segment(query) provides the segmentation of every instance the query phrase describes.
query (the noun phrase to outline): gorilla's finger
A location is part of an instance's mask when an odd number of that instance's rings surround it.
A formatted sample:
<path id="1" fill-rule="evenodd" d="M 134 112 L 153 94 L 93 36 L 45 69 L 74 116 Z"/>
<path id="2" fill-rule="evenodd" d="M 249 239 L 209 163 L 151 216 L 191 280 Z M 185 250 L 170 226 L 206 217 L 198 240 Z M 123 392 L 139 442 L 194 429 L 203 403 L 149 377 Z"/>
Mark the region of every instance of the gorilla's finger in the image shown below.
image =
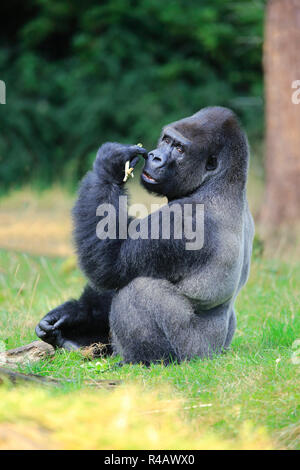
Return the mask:
<path id="1" fill-rule="evenodd" d="M 147 154 L 147 150 L 145 148 L 141 147 L 138 145 L 133 145 L 135 146 L 131 146 L 130 149 L 129 148 L 131 154 L 138 154 L 143 155 Z"/>
<path id="2" fill-rule="evenodd" d="M 139 156 L 134 157 L 131 161 L 130 159 L 130 167 L 133 168 L 135 167 L 139 160 Z"/>

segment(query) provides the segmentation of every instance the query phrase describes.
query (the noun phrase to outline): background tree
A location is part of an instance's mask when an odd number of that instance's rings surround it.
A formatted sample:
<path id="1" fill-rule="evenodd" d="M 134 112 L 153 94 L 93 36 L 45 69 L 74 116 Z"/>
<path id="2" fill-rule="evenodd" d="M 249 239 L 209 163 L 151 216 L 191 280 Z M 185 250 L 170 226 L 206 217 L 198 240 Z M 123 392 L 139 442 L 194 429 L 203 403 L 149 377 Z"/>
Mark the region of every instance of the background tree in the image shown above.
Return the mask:
<path id="1" fill-rule="evenodd" d="M 159 131 L 164 124 L 189 115 L 204 106 L 217 104 L 234 108 L 253 140 L 262 137 L 263 118 L 262 83 L 262 40 L 264 0 L 239 0 L 228 2 L 221 0 L 143 0 L 92 0 L 67 2 L 62 0 L 11 0 L 0 4 L 0 16 L 3 20 L 0 32 L 0 78 L 7 83 L 7 105 L 0 105 L 0 189 L 6 191 L 7 187 L 34 181 L 43 186 L 58 180 L 65 184 L 77 181 L 89 167 L 97 148 L 103 141 L 116 140 L 126 143 L 142 142 L 146 148 L 153 148 Z"/>
<path id="2" fill-rule="evenodd" d="M 264 62 L 265 72 L 266 119 L 266 186 L 265 201 L 261 216 L 262 224 L 267 229 L 276 229 L 281 226 L 299 223 L 300 217 L 300 104 L 292 103 L 292 95 L 296 90 L 292 88 L 292 83 L 296 80 L 300 80 L 300 55 L 299 51 L 300 37 L 300 0 L 269 0 L 267 8 L 265 31 Z"/>

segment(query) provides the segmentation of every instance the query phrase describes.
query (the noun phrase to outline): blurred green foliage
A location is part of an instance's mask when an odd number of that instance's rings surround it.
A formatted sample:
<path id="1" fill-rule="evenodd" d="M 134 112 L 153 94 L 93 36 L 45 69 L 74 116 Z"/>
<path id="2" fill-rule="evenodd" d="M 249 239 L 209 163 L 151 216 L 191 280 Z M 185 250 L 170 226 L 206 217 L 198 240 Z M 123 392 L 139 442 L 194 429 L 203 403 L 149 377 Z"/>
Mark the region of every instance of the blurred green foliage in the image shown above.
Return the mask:
<path id="1" fill-rule="evenodd" d="M 116 140 L 126 143 L 142 142 L 149 149 L 155 145 L 162 125 L 190 114 L 205 106 L 218 104 L 231 107 L 237 112 L 247 130 L 253 138 L 261 137 L 263 117 L 262 82 L 262 40 L 264 0 L 238 0 L 234 1 L 214 0 L 110 0 L 92 0 L 67 2 L 63 0 L 11 0 L 0 5 L 1 22 L 0 79 L 5 80 L 7 89 L 6 104 L 0 106 L 1 131 L 0 138 L 0 182 L 2 188 L 35 180 L 44 185 L 58 180 L 70 185 L 79 179 L 89 166 L 99 145 L 105 141 Z"/>

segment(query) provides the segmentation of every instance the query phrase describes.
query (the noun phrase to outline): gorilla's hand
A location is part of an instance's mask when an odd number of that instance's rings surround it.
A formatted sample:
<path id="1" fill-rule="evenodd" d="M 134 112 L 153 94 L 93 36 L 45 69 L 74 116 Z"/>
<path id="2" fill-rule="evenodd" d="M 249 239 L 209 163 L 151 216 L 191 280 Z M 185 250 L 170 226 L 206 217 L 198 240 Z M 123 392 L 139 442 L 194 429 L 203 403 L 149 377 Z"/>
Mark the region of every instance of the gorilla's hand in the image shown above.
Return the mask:
<path id="1" fill-rule="evenodd" d="M 120 143 L 106 143 L 99 148 L 93 167 L 98 176 L 105 179 L 105 181 L 123 184 L 125 163 L 130 160 L 130 167 L 134 167 L 138 161 L 138 155 L 146 155 L 147 151 L 143 148 L 137 145 L 132 146 L 119 144 Z"/>

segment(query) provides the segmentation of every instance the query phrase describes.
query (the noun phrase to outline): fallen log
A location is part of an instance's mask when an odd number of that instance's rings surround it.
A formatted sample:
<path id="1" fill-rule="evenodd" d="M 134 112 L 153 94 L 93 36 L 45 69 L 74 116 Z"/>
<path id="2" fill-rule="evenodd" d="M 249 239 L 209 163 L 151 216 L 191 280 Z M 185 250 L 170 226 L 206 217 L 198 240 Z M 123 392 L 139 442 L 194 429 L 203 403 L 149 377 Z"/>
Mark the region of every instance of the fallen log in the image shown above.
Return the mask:
<path id="1" fill-rule="evenodd" d="M 60 379 L 49 376 L 43 376 L 36 374 L 25 374 L 9 369 L 5 367 L 0 367 L 0 386 L 6 379 L 10 382 L 15 385 L 22 383 L 51 386 L 56 386 L 60 387 L 67 383 L 74 383 L 74 381 L 67 379 Z M 95 388 L 114 388 L 123 382 L 120 380 L 111 380 L 103 379 L 101 380 L 92 380 L 84 381 L 84 385 Z"/>
<path id="2" fill-rule="evenodd" d="M 0 365 L 7 365 L 11 367 L 16 367 L 20 364 L 31 362 L 36 362 L 40 360 L 54 356 L 55 350 L 51 345 L 46 343 L 42 341 L 37 340 L 27 345 L 1 352 L 0 355 Z"/>
<path id="3" fill-rule="evenodd" d="M 14 349 L 5 351 L 0 353 L 0 384 L 6 380 L 15 385 L 22 383 L 51 386 L 56 386 L 60 387 L 67 383 L 74 383 L 72 380 L 56 378 L 49 376 L 44 376 L 37 374 L 24 374 L 11 369 L 25 364 L 34 362 L 54 356 L 55 350 L 52 346 L 42 341 L 35 341 L 31 343 Z M 118 380 L 108 380 L 104 379 L 100 380 L 91 380 L 84 381 L 84 385 L 95 388 L 113 388 L 119 385 L 122 381 Z M 90 348 L 87 348 L 89 354 L 83 354 L 83 357 L 88 358 L 92 358 L 93 356 L 94 349 Z"/>
<path id="4" fill-rule="evenodd" d="M 25 374 L 14 371 L 5 367 L 0 367 L 0 385 L 7 378 L 11 383 L 16 384 L 22 382 L 30 383 L 34 384 L 53 385 L 61 385 L 60 381 L 51 377 L 45 377 L 40 375 L 34 374 Z M 65 380 L 68 381 L 70 380 Z"/>

